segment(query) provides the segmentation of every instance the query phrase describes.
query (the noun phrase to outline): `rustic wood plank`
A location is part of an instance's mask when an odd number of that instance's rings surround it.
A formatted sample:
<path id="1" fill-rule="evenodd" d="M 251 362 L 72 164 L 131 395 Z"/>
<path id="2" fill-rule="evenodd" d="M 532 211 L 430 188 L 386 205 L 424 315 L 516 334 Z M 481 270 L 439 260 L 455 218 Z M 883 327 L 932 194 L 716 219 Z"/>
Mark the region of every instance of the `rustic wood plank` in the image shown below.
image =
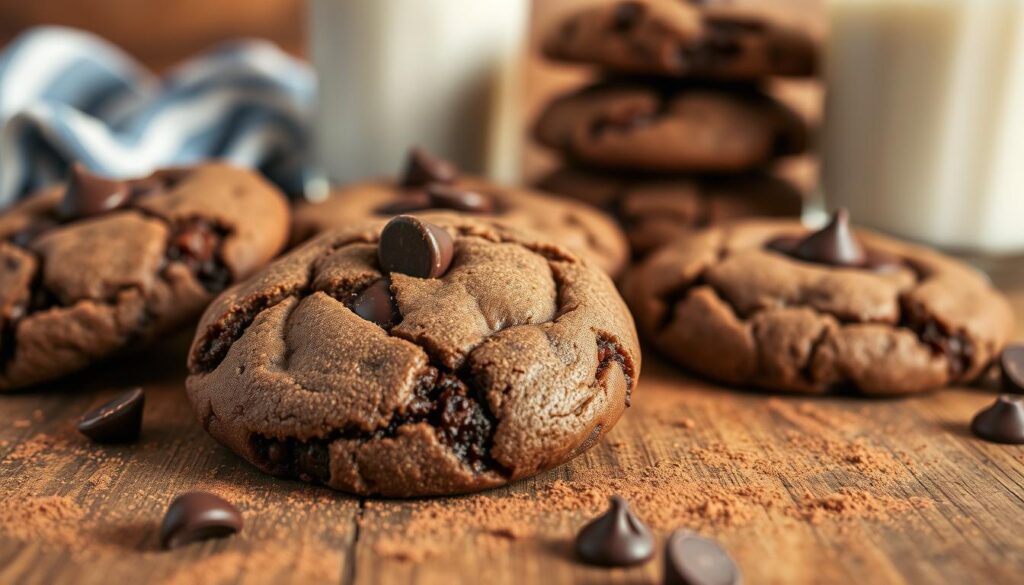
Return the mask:
<path id="1" fill-rule="evenodd" d="M 221 583 L 341 582 L 348 569 L 347 558 L 353 542 L 358 501 L 318 488 L 261 476 L 206 435 L 193 417 L 184 395 L 184 357 L 188 339 L 182 336 L 150 352 L 102 367 L 50 388 L 1 398 L 5 415 L 0 423 L 0 484 L 4 497 L 0 518 L 5 527 L 0 536 L 0 583 L 110 583 L 114 582 Z M 167 552 L 157 549 L 158 526 L 167 505 L 175 495 L 197 488 L 222 494 L 241 508 L 246 525 L 240 536 Z M 120 388 L 141 384 L 147 389 L 143 436 L 138 444 L 126 446 L 95 446 L 76 433 L 73 426 L 79 414 L 109 398 Z M 25 520 L 11 532 L 10 521 Z M 32 517 L 33 509 L 46 508 Z"/>

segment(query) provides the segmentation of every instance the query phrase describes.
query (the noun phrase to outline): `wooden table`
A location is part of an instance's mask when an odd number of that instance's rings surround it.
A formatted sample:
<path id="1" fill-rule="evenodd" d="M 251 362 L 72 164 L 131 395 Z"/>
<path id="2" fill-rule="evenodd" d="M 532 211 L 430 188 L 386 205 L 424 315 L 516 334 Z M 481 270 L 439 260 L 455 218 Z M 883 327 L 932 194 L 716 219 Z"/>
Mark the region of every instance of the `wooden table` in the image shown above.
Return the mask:
<path id="1" fill-rule="evenodd" d="M 991 388 L 952 389 L 910 399 L 876 399 L 780 397 L 719 388 L 688 378 L 649 352 L 633 406 L 605 442 L 567 465 L 510 487 L 475 496 L 427 501 L 361 500 L 314 487 L 264 476 L 210 439 L 193 418 L 183 393 L 185 335 L 146 354 L 112 363 L 43 391 L 1 397 L 0 450 L 0 583 L 285 583 L 658 583 L 662 557 L 635 570 L 607 570 L 585 567 L 572 560 L 573 532 L 599 509 L 608 493 L 624 493 L 663 538 L 668 529 L 683 525 L 719 539 L 741 564 L 747 583 L 1018 583 L 1024 567 L 1024 447 L 988 444 L 970 436 L 966 426 L 972 415 L 993 398 Z M 190 489 L 212 490 L 240 506 L 247 524 L 240 535 L 163 553 L 155 544 L 159 521 L 171 497 Z M 142 440 L 132 446 L 95 446 L 73 431 L 77 415 L 113 395 L 112 386 L 144 385 L 148 394 Z M 1020 321 L 1024 324 L 1024 289 L 1012 294 Z"/>

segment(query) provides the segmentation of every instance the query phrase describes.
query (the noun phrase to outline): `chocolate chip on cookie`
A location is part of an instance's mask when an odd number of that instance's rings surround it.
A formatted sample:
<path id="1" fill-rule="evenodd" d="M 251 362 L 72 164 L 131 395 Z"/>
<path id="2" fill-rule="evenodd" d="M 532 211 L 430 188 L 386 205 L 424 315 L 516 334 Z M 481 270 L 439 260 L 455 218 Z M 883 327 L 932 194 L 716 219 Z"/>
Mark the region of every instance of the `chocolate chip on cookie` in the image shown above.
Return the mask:
<path id="1" fill-rule="evenodd" d="M 380 220 L 327 232 L 269 265 L 260 273 L 216 299 L 201 320 L 190 352 L 187 390 L 197 418 L 214 437 L 264 471 L 364 495 L 413 496 L 462 493 L 502 485 L 556 466 L 596 443 L 614 425 L 626 407 L 640 369 L 640 355 L 632 319 L 609 278 L 587 262 L 536 235 L 467 216 L 445 214 L 430 220 L 452 243 L 429 242 L 439 236 L 419 220 L 402 216 L 383 229 Z M 402 252 L 395 263 L 406 263 L 405 254 L 418 257 L 413 270 L 391 265 L 389 250 Z M 436 262 L 441 246 L 454 250 L 446 271 Z"/>
<path id="2" fill-rule="evenodd" d="M 392 327 L 400 318 L 391 291 L 390 279 L 384 277 L 374 282 L 356 296 L 352 303 L 351 308 L 355 314 L 386 329 Z"/>
<path id="3" fill-rule="evenodd" d="M 378 256 L 381 267 L 386 273 L 398 273 L 420 278 L 435 278 L 442 275 L 451 264 L 454 252 L 452 237 L 441 227 L 411 216 L 400 216 L 391 220 L 382 230 L 379 245 Z"/>
<path id="4" fill-rule="evenodd" d="M 64 220 L 88 217 L 104 213 L 127 205 L 131 198 L 131 190 L 126 182 L 107 179 L 93 174 L 83 165 L 75 162 L 71 167 L 70 175 L 67 186 L 60 204 L 57 209 L 58 216 Z"/>
<path id="5" fill-rule="evenodd" d="M 850 390 L 867 394 L 895 394 L 919 392 L 976 379 L 999 353 L 1013 331 L 1013 315 L 1006 300 L 973 269 L 933 251 L 866 232 L 855 232 L 867 261 L 859 266 L 834 265 L 836 258 L 857 259 L 858 254 L 834 253 L 832 243 L 816 249 L 813 262 L 776 249 L 778 241 L 807 242 L 809 237 L 821 237 L 795 222 L 753 220 L 699 231 L 681 237 L 646 258 L 628 276 L 623 289 L 642 331 L 657 348 L 684 367 L 719 381 L 774 390 L 815 393 Z"/>
<path id="6" fill-rule="evenodd" d="M 780 239 L 768 245 L 803 260 L 836 266 L 861 267 L 867 263 L 867 253 L 849 226 L 849 212 L 845 209 L 839 209 L 825 227 L 800 239 Z"/>
<path id="7" fill-rule="evenodd" d="M 403 187 L 407 188 L 426 187 L 433 183 L 447 184 L 456 180 L 459 174 L 456 166 L 449 161 L 432 156 L 422 148 L 412 148 L 408 155 L 404 172 L 399 183 Z"/>
<path id="8" fill-rule="evenodd" d="M 210 164 L 158 172 L 141 180 L 111 181 L 92 176 L 80 166 L 73 170 L 70 185 L 50 188 L 13 206 L 0 215 L 0 390 L 13 389 L 55 379 L 125 350 L 136 348 L 197 316 L 214 295 L 270 260 L 285 244 L 290 215 L 283 195 L 253 172 L 221 164 Z"/>
<path id="9" fill-rule="evenodd" d="M 535 191 L 499 185 L 475 177 L 461 176 L 448 183 L 433 182 L 421 187 L 409 188 L 402 186 L 402 180 L 394 181 L 381 180 L 353 185 L 333 193 L 325 201 L 303 203 L 296 207 L 292 232 L 294 243 L 302 242 L 321 232 L 334 228 L 345 227 L 375 219 L 388 219 L 397 215 L 410 214 L 426 218 L 449 211 L 471 213 L 480 218 L 516 228 L 534 231 L 549 237 L 555 242 L 598 266 L 613 276 L 618 276 L 628 262 L 629 248 L 624 235 L 613 219 L 587 205 Z"/>

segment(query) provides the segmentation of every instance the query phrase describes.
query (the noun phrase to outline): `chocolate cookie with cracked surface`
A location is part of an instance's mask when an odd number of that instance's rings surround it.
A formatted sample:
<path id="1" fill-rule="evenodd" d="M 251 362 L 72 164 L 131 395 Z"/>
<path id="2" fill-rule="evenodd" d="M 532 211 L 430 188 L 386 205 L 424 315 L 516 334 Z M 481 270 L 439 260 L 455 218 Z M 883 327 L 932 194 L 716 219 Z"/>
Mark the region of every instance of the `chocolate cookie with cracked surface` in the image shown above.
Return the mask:
<path id="1" fill-rule="evenodd" d="M 215 295 L 272 259 L 287 242 L 289 211 L 284 196 L 255 173 L 221 164 L 161 171 L 140 180 L 114 181 L 97 177 L 76 165 L 67 185 L 45 190 L 0 214 L 0 294 L 3 310 L 0 343 L 0 391 L 50 381 L 142 343 L 196 317 Z"/>
<path id="2" fill-rule="evenodd" d="M 635 256 L 641 257 L 683 234 L 706 227 L 740 219 L 756 217 L 800 217 L 803 201 L 801 193 L 793 184 L 783 179 L 764 173 L 716 176 L 656 176 L 621 173 L 604 173 L 564 166 L 538 181 L 540 189 L 581 200 L 612 213 L 621 222 Z"/>
<path id="3" fill-rule="evenodd" d="M 630 171 L 671 172 L 738 172 L 761 168 L 780 157 L 802 153 L 807 148 L 808 132 L 806 122 L 795 112 L 754 85 L 630 80 L 613 80 L 599 83 L 556 99 L 543 111 L 535 126 L 535 134 L 539 142 L 583 166 Z"/>
<path id="4" fill-rule="evenodd" d="M 604 70 L 622 73 L 722 79 L 758 79 L 770 76 L 809 76 L 817 71 L 818 43 L 808 32 L 782 22 L 765 11 L 749 6 L 739 6 L 724 2 L 687 2 L 680 0 L 623 0 L 590 6 L 569 15 L 545 36 L 543 51 L 552 59 L 594 65 Z"/>
<path id="5" fill-rule="evenodd" d="M 628 274 L 623 290 L 643 333 L 661 352 L 687 368 L 721 382 L 784 391 L 815 393 L 850 391 L 865 394 L 906 394 L 976 379 L 995 358 L 1013 331 L 1013 315 L 1007 302 L 978 272 L 934 251 L 870 233 L 850 231 L 839 216 L 827 229 L 811 233 L 795 221 L 751 221 L 704 230 L 682 237 L 650 256 Z"/>
<path id="6" fill-rule="evenodd" d="M 561 464 L 591 446 L 613 426 L 627 406 L 640 369 L 640 352 L 631 316 L 607 275 L 565 249 L 531 234 L 452 213 L 433 219 L 450 239 L 415 224 L 424 220 L 402 216 L 405 228 L 382 231 L 382 221 L 329 231 L 287 254 L 248 281 L 225 292 L 207 310 L 198 329 L 189 358 L 188 394 L 199 419 L 210 434 L 267 473 L 325 484 L 345 492 L 403 497 L 463 493 L 499 486 Z M 392 245 L 408 246 L 422 238 L 431 244 L 417 253 L 435 259 L 422 265 L 445 271 L 432 279 L 382 271 L 380 260 L 397 257 Z"/>
<path id="7" fill-rule="evenodd" d="M 304 203 L 295 207 L 293 225 L 293 241 L 300 242 L 329 229 L 349 226 L 371 220 L 389 218 L 401 213 L 418 215 L 440 211 L 456 211 L 539 233 L 566 247 L 616 278 L 621 273 L 628 262 L 629 251 L 625 236 L 611 217 L 601 212 L 576 202 L 525 189 L 500 186 L 480 178 L 456 175 L 454 171 L 448 171 L 442 178 L 409 180 L 409 172 L 395 180 L 380 180 L 361 183 L 335 191 L 325 201 Z"/>

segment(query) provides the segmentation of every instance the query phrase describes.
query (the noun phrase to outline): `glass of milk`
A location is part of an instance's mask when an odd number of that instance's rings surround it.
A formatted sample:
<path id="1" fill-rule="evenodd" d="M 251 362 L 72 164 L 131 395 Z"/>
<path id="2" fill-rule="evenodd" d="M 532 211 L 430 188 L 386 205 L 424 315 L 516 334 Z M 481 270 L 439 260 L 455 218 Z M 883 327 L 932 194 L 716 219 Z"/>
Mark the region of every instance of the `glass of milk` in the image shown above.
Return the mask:
<path id="1" fill-rule="evenodd" d="M 829 0 L 831 31 L 826 60 L 828 90 L 823 139 L 823 186 L 828 207 L 847 206 L 858 223 L 964 255 L 993 259 L 1024 258 L 1024 0 Z"/>
<path id="2" fill-rule="evenodd" d="M 331 181 L 344 182 L 399 173 L 409 147 L 416 145 L 457 163 L 464 170 L 486 173 L 497 179 L 511 180 L 518 171 L 519 121 L 519 66 L 523 58 L 529 0 L 312 0 L 310 9 L 311 55 L 319 77 L 319 107 L 314 129 L 316 160 Z"/>

